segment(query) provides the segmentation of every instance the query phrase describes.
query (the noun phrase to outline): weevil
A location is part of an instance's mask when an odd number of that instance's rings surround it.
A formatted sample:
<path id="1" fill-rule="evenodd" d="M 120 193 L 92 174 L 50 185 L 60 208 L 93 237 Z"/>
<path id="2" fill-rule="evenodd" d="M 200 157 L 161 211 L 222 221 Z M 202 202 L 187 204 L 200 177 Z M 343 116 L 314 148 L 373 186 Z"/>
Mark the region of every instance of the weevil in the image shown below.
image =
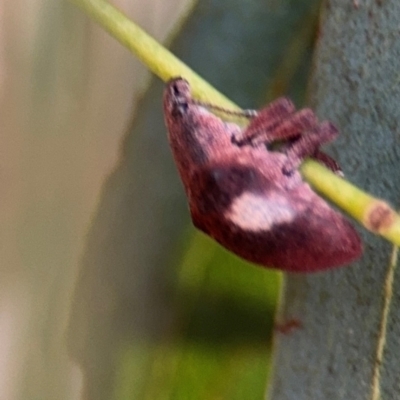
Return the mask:
<path id="1" fill-rule="evenodd" d="M 239 125 L 224 121 L 210 111 L 214 106 L 206 106 L 193 99 L 189 83 L 184 79 L 179 77 L 171 80 L 166 85 L 163 102 L 164 112 L 170 146 L 187 196 L 192 220 L 195 226 L 232 252 L 248 261 L 263 266 L 294 272 L 312 272 L 325 270 L 344 265 L 356 260 L 363 252 L 360 238 L 350 222 L 313 191 L 303 180 L 297 168 L 306 157 L 316 158 L 336 172 L 340 172 L 338 165 L 331 157 L 320 151 L 320 146 L 335 139 L 339 132 L 329 121 L 319 122 L 314 112 L 310 109 L 296 110 L 294 104 L 287 98 L 280 98 L 258 112 L 245 114 L 251 119 L 249 125 L 243 130 Z M 270 147 L 278 142 L 280 146 L 276 149 Z"/>

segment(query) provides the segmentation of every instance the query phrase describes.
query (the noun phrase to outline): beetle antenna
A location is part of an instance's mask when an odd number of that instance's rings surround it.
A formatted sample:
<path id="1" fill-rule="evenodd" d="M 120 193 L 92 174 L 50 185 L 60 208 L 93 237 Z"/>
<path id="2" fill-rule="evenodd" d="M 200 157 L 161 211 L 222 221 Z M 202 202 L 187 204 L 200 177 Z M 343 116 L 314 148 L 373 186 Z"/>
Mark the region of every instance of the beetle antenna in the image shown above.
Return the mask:
<path id="1" fill-rule="evenodd" d="M 228 115 L 243 117 L 250 119 L 254 118 L 258 115 L 257 111 L 252 109 L 238 110 L 230 110 L 223 107 L 217 106 L 213 104 L 208 103 L 197 100 L 192 100 L 192 103 L 206 108 L 224 113 Z"/>

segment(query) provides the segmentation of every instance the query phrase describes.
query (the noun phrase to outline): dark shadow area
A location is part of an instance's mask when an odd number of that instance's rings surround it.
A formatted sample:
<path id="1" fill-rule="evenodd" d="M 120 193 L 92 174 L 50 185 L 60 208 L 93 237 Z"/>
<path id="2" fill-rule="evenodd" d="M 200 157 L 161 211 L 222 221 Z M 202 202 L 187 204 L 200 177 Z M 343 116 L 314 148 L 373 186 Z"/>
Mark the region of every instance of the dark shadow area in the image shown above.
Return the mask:
<path id="1" fill-rule="evenodd" d="M 205 293 L 200 302 L 196 302 L 193 308 L 187 310 L 180 313 L 182 315 L 181 320 L 187 320 L 187 325 L 183 332 L 185 340 L 212 347 L 229 346 L 255 345 L 258 346 L 266 343 L 272 332 L 273 326 L 273 321 L 270 316 L 274 314 L 274 309 L 269 309 L 265 307 L 265 303 L 252 302 L 248 299 L 225 296 L 217 293 Z M 192 293 L 182 293 L 180 296 L 181 304 L 191 304 L 192 300 Z"/>

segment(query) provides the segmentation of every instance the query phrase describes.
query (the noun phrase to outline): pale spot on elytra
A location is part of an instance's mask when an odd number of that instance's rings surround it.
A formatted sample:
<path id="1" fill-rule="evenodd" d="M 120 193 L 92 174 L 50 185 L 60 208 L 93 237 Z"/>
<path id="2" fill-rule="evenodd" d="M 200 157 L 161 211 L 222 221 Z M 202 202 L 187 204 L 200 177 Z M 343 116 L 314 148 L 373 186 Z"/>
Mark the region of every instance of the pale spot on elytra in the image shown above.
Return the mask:
<path id="1" fill-rule="evenodd" d="M 244 230 L 255 231 L 253 232 L 269 230 L 273 227 L 271 226 L 283 223 L 287 223 L 293 220 L 295 216 L 295 211 L 284 197 L 280 196 L 269 197 L 248 192 L 246 192 L 234 199 L 228 210 L 225 213 L 225 217 Z"/>

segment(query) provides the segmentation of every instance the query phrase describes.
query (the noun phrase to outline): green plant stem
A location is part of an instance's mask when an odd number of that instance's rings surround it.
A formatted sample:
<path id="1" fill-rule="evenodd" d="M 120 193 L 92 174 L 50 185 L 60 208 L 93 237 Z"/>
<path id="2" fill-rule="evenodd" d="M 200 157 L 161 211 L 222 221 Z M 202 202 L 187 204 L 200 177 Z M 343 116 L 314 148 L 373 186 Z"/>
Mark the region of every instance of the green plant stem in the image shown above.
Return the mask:
<path id="1" fill-rule="evenodd" d="M 165 82 L 174 77 L 179 76 L 184 76 L 189 82 L 194 95 L 200 100 L 220 105 L 226 108 L 239 110 L 240 108 L 225 96 L 219 92 L 181 61 L 159 43 L 133 22 L 124 14 L 106 1 L 102 0 L 72 0 L 70 1 L 83 9 L 87 14 L 97 22 L 116 39 L 138 57 L 151 71 Z"/>
<path id="2" fill-rule="evenodd" d="M 302 174 L 313 187 L 335 203 L 339 207 L 343 209 L 351 216 L 362 224 L 368 229 L 384 237 L 396 245 L 400 245 L 400 216 L 386 203 L 379 199 L 377 199 L 356 187 L 342 178 L 332 173 L 317 162 L 310 160 L 306 160 L 301 167 Z M 371 228 L 368 216 L 375 210 L 379 211 L 383 206 L 385 214 L 382 217 L 382 225 L 375 229 Z"/>

